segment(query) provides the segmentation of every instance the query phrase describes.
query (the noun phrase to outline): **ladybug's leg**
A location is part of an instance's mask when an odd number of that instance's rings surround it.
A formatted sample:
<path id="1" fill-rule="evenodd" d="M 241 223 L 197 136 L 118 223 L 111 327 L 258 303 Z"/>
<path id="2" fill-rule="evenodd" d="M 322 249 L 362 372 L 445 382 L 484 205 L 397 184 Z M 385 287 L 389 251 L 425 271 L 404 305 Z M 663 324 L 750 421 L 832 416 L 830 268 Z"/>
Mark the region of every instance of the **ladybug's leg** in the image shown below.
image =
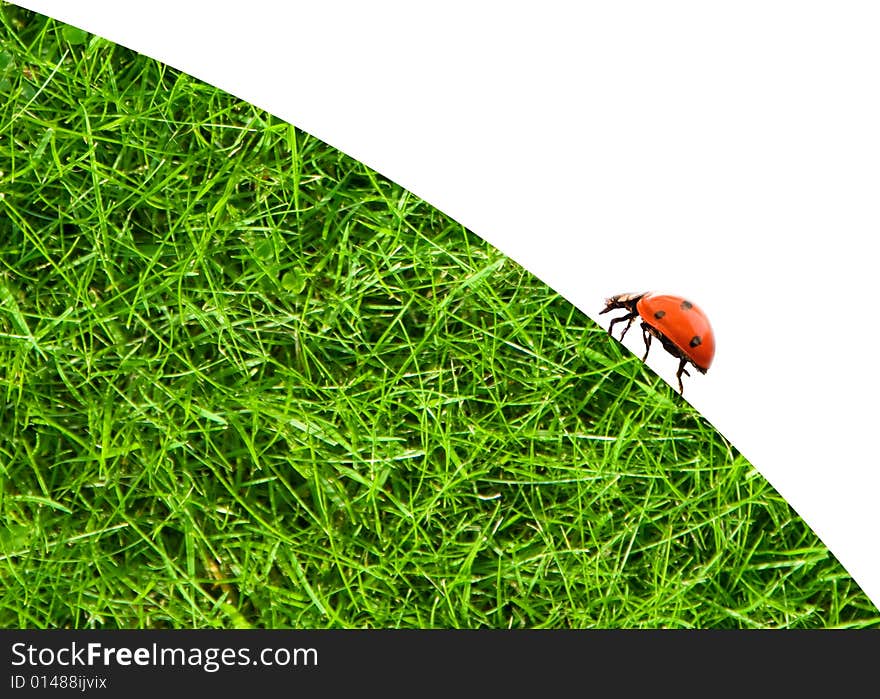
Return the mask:
<path id="1" fill-rule="evenodd" d="M 641 325 L 643 334 L 643 339 L 645 344 L 646 350 L 644 355 L 642 359 L 643 362 L 646 361 L 650 348 L 652 336 L 652 334 L 649 329 L 650 326 L 643 322 Z"/>
<path id="2" fill-rule="evenodd" d="M 676 376 L 678 380 L 680 393 L 683 395 L 683 384 L 681 378 L 682 374 L 689 376 L 691 375 L 685 370 L 685 366 L 688 360 L 685 358 L 681 358 L 678 370 Z"/>
<path id="3" fill-rule="evenodd" d="M 609 326 L 608 332 L 613 335 L 613 328 L 616 323 L 624 321 L 628 321 L 628 322 L 619 339 L 622 341 L 625 335 L 635 319 L 639 315 L 635 311 L 626 315 L 613 319 Z"/>

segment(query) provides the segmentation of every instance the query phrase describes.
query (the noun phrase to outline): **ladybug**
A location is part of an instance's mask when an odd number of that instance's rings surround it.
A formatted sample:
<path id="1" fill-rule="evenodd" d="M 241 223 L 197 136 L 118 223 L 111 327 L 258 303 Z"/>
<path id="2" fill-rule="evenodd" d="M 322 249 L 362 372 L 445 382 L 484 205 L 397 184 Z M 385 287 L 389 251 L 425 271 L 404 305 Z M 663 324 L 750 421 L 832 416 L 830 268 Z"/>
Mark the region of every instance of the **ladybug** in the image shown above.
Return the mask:
<path id="1" fill-rule="evenodd" d="M 646 349 L 643 361 L 647 358 L 652 338 L 657 338 L 667 352 L 680 360 L 677 375 L 679 390 L 683 394 L 682 374 L 691 376 L 684 368 L 689 362 L 701 373 L 706 373 L 713 361 L 715 350 L 715 338 L 707 316 L 698 306 L 679 296 L 646 292 L 621 294 L 606 299 L 603 314 L 616 309 L 625 309 L 627 313 L 612 320 L 608 329 L 611 334 L 615 323 L 628 321 L 620 337 L 621 341 L 637 316 L 640 320 Z"/>

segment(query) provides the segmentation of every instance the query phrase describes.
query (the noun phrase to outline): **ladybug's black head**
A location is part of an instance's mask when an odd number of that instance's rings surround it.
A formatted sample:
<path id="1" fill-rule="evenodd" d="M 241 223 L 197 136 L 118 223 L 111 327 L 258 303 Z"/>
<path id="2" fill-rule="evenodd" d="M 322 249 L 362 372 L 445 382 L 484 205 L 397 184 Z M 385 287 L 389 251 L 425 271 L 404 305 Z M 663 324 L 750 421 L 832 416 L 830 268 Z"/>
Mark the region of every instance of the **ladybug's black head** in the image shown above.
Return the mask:
<path id="1" fill-rule="evenodd" d="M 605 300 L 605 308 L 599 314 L 603 314 L 616 309 L 625 309 L 631 312 L 635 311 L 636 305 L 640 299 L 644 296 L 644 292 L 640 293 L 627 293 L 615 295 Z"/>

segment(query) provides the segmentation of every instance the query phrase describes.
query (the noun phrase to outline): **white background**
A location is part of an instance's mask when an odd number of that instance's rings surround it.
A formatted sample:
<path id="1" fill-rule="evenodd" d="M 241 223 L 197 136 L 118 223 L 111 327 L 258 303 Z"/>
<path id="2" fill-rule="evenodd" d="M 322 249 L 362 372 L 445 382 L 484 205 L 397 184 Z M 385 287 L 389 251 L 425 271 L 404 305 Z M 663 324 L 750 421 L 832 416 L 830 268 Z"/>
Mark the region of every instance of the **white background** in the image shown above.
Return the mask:
<path id="1" fill-rule="evenodd" d="M 536 3 L 290 2 L 149 2 L 30 0 L 19 3 L 155 57 L 270 111 L 377 169 L 496 245 L 597 320 L 606 295 L 652 289 L 689 296 L 709 313 L 719 345 L 710 373 L 686 378 L 686 397 L 758 468 L 815 530 L 874 601 L 880 606 L 880 457 L 877 450 L 880 336 L 875 311 L 880 224 L 880 9 L 878 3 L 797 1 Z M 656 348 L 648 363 L 673 384 L 677 362 Z M 639 353 L 640 332 L 631 332 L 626 342 Z"/>

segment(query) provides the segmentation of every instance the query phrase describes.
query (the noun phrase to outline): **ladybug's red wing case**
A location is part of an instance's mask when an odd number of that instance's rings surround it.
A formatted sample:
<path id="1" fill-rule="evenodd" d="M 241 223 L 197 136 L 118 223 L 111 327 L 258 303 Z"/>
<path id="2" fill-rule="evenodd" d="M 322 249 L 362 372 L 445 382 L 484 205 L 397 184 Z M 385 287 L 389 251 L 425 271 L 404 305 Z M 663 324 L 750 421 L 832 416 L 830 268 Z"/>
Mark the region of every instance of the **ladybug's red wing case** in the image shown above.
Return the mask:
<path id="1" fill-rule="evenodd" d="M 677 347 L 688 360 L 704 373 L 711 365 L 714 358 L 715 348 L 714 334 L 706 314 L 695 304 L 679 296 L 654 294 L 645 294 L 638 301 L 637 310 L 644 321 L 656 329 Z"/>

